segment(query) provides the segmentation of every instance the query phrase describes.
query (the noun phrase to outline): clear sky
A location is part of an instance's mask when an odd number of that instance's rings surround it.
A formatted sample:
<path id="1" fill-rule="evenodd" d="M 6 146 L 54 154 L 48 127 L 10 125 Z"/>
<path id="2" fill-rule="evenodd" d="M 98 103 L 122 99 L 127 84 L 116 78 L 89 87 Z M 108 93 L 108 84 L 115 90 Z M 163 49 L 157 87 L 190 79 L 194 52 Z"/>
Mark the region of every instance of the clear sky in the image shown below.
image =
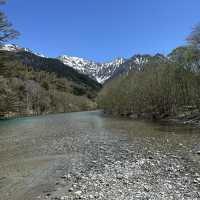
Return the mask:
<path id="1" fill-rule="evenodd" d="M 21 32 L 21 36 L 16 40 L 11 42 L 33 49 L 48 56 L 55 57 L 62 54 L 81 57 L 98 61 L 106 61 L 118 57 L 129 57 L 135 54 L 147 54 L 162 53 L 167 54 L 174 48 L 185 43 L 185 39 L 195 24 L 200 21 L 200 0 L 8 0 L 8 4 L 3 7 L 10 21 L 14 24 L 15 28 Z"/>

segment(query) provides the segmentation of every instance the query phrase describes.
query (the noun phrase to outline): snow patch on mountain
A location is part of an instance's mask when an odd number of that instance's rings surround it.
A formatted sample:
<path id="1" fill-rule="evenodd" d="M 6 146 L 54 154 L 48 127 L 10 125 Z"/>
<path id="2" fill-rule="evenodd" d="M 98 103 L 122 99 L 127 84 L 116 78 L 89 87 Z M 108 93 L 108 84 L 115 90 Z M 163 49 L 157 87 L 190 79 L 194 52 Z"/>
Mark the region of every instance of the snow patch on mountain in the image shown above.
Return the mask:
<path id="1" fill-rule="evenodd" d="M 12 44 L 4 44 L 6 45 L 1 45 L 0 48 L 0 50 L 11 51 L 17 51 L 21 48 L 19 46 Z"/>
<path id="2" fill-rule="evenodd" d="M 57 58 L 62 61 L 64 64 L 69 66 L 73 68 L 79 72 L 85 74 L 94 79 L 98 82 L 101 83 L 103 83 L 111 77 L 114 72 L 119 66 L 125 62 L 125 59 L 121 58 L 119 58 L 115 60 L 110 62 L 100 63 L 83 59 L 83 58 L 68 56 L 64 55 Z"/>
<path id="3" fill-rule="evenodd" d="M 41 57 L 46 57 L 45 55 L 35 52 L 28 48 L 24 48 L 19 46 L 15 44 L 2 44 L 4 45 L 0 45 L 0 50 L 6 51 L 17 52 L 22 51 L 29 52 Z"/>

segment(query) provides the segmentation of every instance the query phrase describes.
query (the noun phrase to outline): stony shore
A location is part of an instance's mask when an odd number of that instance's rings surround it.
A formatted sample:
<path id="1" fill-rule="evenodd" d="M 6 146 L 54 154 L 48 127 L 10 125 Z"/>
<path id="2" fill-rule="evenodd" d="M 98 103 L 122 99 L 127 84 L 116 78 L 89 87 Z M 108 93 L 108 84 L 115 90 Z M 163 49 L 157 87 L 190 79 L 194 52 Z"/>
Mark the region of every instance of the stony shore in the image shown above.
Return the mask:
<path id="1" fill-rule="evenodd" d="M 194 126 L 184 125 L 173 123 L 153 123 L 149 121 L 105 117 L 100 111 L 94 112 L 85 112 L 43 116 L 4 121 L 0 122 L 0 199 L 5 200 L 76 200 L 81 199 L 90 200 L 94 199 L 101 200 L 196 200 L 200 200 L 200 130 Z"/>
<path id="2" fill-rule="evenodd" d="M 136 153 L 134 147 L 125 145 L 120 147 L 121 148 L 118 154 L 114 156 L 109 145 L 106 144 L 99 147 L 98 153 L 96 156 L 88 155 L 90 158 L 88 162 L 79 163 L 79 166 L 74 167 L 73 170 L 65 172 L 56 183 L 56 188 L 54 192 L 47 193 L 40 197 L 41 199 L 56 200 L 98 199 L 101 200 L 145 200 L 149 199 L 154 200 L 196 200 L 200 199 L 200 175 L 199 166 L 192 162 L 192 157 L 200 157 L 200 152 L 196 151 L 191 152 L 186 155 L 184 154 L 185 148 L 183 144 L 179 144 L 180 148 L 178 152 L 167 154 L 158 151 L 156 152 L 145 151 Z M 191 157 L 187 157 L 190 154 Z"/>

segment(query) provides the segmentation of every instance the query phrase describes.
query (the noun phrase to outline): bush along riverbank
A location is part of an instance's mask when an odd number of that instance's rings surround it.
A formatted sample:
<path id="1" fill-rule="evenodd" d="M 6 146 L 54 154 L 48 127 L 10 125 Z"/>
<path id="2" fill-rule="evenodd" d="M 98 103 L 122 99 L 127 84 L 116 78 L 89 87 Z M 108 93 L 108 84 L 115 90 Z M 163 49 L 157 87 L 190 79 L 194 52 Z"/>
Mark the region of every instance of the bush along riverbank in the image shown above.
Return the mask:
<path id="1" fill-rule="evenodd" d="M 200 127 L 200 113 L 199 111 L 194 109 L 195 110 L 182 111 L 175 115 L 165 115 L 161 116 L 156 114 L 157 113 L 143 113 L 137 114 L 139 113 L 118 114 L 114 113 L 114 114 L 106 110 L 104 110 L 104 114 L 108 116 L 120 117 L 125 118 L 136 120 L 148 120 L 156 122 L 163 122 L 179 124 L 185 124 L 192 125 Z"/>

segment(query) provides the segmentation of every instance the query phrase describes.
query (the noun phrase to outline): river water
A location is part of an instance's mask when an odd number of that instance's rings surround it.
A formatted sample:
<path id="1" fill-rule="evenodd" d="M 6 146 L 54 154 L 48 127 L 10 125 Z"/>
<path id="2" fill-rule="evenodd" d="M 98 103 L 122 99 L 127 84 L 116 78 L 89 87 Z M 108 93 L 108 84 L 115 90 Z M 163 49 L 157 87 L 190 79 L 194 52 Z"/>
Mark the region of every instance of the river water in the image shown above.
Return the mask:
<path id="1" fill-rule="evenodd" d="M 104 116 L 100 111 L 94 111 L 92 112 L 85 112 L 61 114 L 45 116 L 16 119 L 4 121 L 0 121 L 0 200 L 62 199 L 136 199 L 200 199 L 200 129 L 194 127 L 164 123 L 156 123 L 138 120 L 133 120 L 114 118 Z"/>

